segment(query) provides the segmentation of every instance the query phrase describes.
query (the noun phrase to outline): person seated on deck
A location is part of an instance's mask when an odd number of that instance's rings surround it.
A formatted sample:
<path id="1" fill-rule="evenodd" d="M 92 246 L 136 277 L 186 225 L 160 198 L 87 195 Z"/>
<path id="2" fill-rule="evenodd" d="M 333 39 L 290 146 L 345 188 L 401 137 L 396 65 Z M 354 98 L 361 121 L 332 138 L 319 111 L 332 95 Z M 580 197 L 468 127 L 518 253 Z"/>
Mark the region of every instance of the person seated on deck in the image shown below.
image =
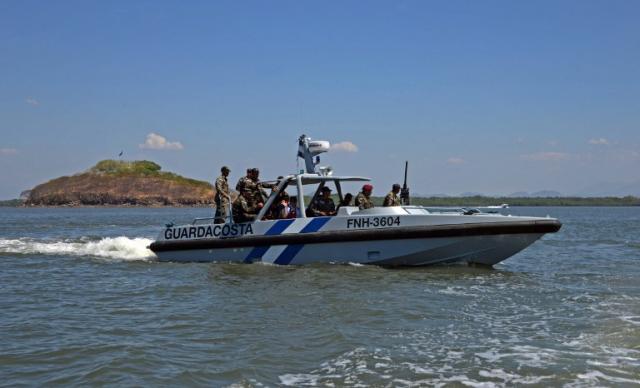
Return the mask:
<path id="1" fill-rule="evenodd" d="M 274 215 L 274 219 L 286 219 L 290 212 L 290 199 L 289 194 L 283 191 L 279 195 L 278 201 L 275 205 Z"/>
<path id="2" fill-rule="evenodd" d="M 347 207 L 352 206 L 351 203 L 353 196 L 351 193 L 347 193 L 337 207 L 336 212 L 342 207 Z"/>
<path id="3" fill-rule="evenodd" d="M 336 210 L 334 202 L 331 197 L 331 190 L 328 186 L 323 186 L 321 190 L 321 195 L 314 200 L 309 207 L 310 211 L 312 217 L 325 216 L 333 216 L 336 214 Z"/>
<path id="4" fill-rule="evenodd" d="M 271 220 L 288 218 L 287 217 L 289 210 L 289 196 L 287 192 L 283 190 L 278 195 L 270 206 L 269 210 L 265 216 L 265 219 Z"/>
<path id="5" fill-rule="evenodd" d="M 401 200 L 399 196 L 398 197 L 399 192 L 400 194 L 401 188 L 400 184 L 395 183 L 397 184 L 393 184 L 392 189 L 386 196 L 384 199 L 383 204 L 384 207 L 399 206 L 401 206 Z"/>
<path id="6" fill-rule="evenodd" d="M 375 207 L 371 199 L 372 189 L 373 191 L 373 186 L 369 184 L 365 184 L 362 188 L 362 191 L 356 196 L 355 201 L 355 206 L 358 206 L 360 210 L 369 209 Z"/>
<path id="7" fill-rule="evenodd" d="M 293 219 L 297 218 L 297 207 L 298 205 L 296 196 L 291 196 L 289 200 L 288 207 L 288 212 L 285 218 L 289 219 Z"/>
<path id="8" fill-rule="evenodd" d="M 254 220 L 260 208 L 260 207 L 253 205 L 251 201 L 253 197 L 253 192 L 248 190 L 244 190 L 236 199 L 233 204 L 233 214 L 234 222 L 237 223 L 249 222 Z"/>

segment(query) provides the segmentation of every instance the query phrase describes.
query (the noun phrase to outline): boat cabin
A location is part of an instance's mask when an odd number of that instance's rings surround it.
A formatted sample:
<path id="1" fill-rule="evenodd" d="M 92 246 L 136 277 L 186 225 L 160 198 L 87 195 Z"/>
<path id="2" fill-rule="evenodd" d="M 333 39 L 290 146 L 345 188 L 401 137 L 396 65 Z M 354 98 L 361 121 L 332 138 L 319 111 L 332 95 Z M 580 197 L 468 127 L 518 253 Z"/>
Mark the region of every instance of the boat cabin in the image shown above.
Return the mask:
<path id="1" fill-rule="evenodd" d="M 316 173 L 312 174 L 304 173 L 300 174 L 286 176 L 273 183 L 277 184 L 276 185 L 263 207 L 256 217 L 256 220 L 263 220 L 266 214 L 282 192 L 289 188 L 290 194 L 295 191 L 297 199 L 297 205 L 296 218 L 307 218 L 309 206 L 320 194 L 323 187 L 330 187 L 337 195 L 339 204 L 343 199 L 343 195 L 341 182 L 366 182 L 371 180 L 365 177 L 351 176 L 332 176 L 328 174 L 325 175 Z M 305 186 L 309 186 L 313 188 L 312 195 L 305 196 Z"/>

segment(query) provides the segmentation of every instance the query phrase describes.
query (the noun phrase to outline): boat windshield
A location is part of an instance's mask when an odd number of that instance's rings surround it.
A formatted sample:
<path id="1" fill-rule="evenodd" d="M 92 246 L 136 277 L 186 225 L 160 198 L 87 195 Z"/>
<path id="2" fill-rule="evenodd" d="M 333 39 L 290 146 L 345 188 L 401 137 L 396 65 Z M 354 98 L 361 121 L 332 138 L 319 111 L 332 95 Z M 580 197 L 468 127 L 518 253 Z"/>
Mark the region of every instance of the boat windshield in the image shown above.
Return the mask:
<path id="1" fill-rule="evenodd" d="M 266 220 L 279 218 L 274 210 L 288 196 L 289 198 L 296 197 L 295 207 L 292 218 L 302 218 L 313 217 L 308 208 L 318 197 L 324 187 L 329 187 L 338 199 L 338 203 L 343 202 L 343 195 L 341 182 L 365 182 L 371 180 L 365 177 L 351 176 L 328 176 L 316 174 L 299 174 L 284 177 L 276 181 L 269 182 L 275 185 L 264 206 L 259 213 L 255 220 Z M 310 195 L 305 196 L 305 187 L 311 187 Z M 293 187 L 289 193 L 286 189 Z M 293 200 L 288 203 L 293 204 Z M 287 192 L 287 196 L 283 195 Z"/>

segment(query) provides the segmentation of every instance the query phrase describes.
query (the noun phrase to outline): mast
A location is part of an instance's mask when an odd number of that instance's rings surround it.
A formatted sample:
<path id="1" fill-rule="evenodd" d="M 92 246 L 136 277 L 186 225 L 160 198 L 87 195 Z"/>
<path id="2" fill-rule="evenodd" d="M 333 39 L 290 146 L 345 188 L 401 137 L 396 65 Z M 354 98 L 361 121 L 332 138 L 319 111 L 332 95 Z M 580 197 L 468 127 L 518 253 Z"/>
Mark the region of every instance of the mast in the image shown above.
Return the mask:
<path id="1" fill-rule="evenodd" d="M 313 141 L 307 136 L 303 134 L 299 139 L 298 157 L 302 158 L 305 162 L 305 172 L 309 174 L 317 174 L 316 167 L 320 162 L 319 154 L 329 151 L 330 143 L 327 141 Z M 317 159 L 314 161 L 314 156 Z"/>

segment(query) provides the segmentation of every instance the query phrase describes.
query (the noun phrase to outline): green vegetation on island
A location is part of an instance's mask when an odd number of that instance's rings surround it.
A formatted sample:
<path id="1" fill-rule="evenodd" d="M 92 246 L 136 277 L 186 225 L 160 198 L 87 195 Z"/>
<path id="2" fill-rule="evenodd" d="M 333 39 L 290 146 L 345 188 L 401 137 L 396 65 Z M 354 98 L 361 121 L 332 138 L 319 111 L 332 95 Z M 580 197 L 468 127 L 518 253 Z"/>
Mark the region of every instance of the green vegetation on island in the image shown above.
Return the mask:
<path id="1" fill-rule="evenodd" d="M 21 199 L 11 199 L 9 200 L 0 200 L 0 207 L 18 207 L 23 205 L 25 201 Z"/>
<path id="2" fill-rule="evenodd" d="M 127 176 L 150 177 L 156 177 L 181 184 L 208 189 L 211 188 L 211 184 L 207 182 L 184 177 L 174 173 L 161 171 L 161 166 L 154 162 L 145 160 L 135 161 L 104 160 L 97 163 L 90 171 L 97 174 L 105 174 L 111 176 Z"/>

